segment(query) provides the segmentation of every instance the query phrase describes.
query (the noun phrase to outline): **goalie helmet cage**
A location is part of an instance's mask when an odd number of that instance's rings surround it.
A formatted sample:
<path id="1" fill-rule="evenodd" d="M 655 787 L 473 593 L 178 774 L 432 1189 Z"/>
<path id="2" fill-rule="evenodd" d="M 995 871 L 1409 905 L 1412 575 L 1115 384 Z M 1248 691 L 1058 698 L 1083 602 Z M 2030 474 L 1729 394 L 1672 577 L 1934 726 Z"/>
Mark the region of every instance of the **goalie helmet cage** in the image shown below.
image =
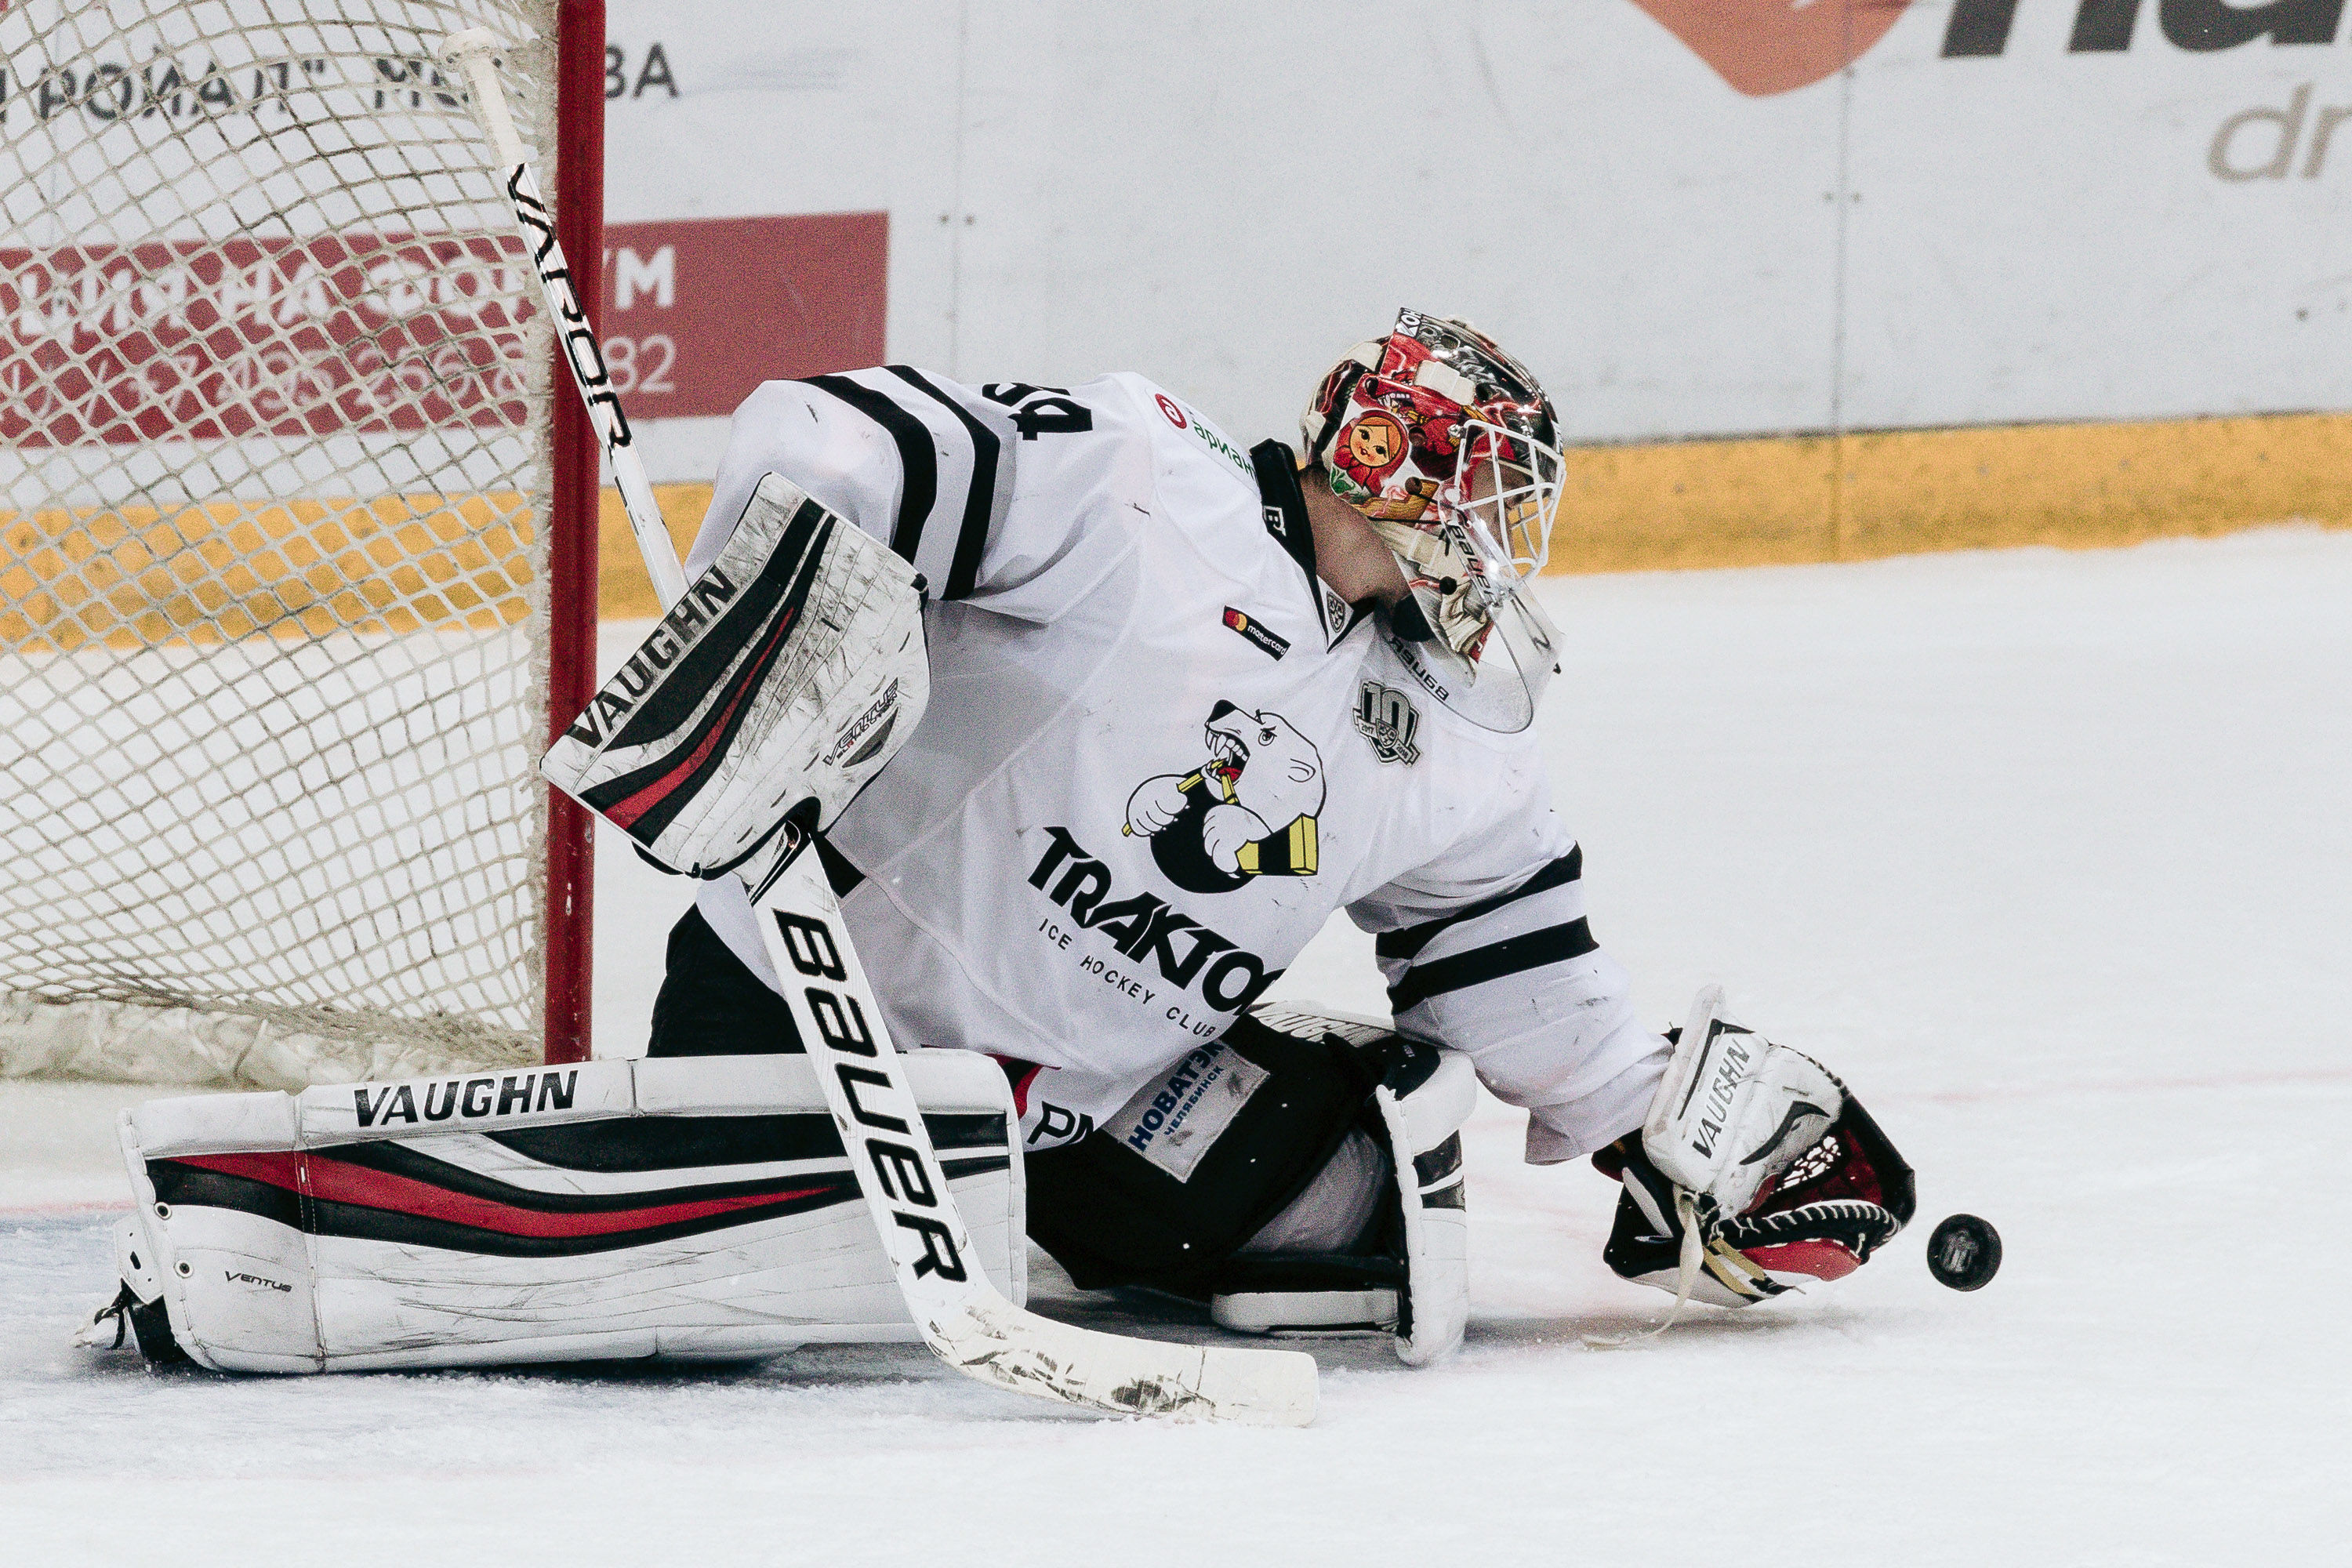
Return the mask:
<path id="1" fill-rule="evenodd" d="M 0 0 L 0 1073 L 279 1087 L 588 1054 L 590 818 L 536 777 L 551 714 L 573 715 L 593 692 L 597 447 L 566 383 L 487 147 L 435 52 L 447 32 L 486 26 L 509 43 L 502 80 L 543 178 L 551 170 L 562 245 L 591 310 L 599 296 L 604 41 L 603 0 Z"/>

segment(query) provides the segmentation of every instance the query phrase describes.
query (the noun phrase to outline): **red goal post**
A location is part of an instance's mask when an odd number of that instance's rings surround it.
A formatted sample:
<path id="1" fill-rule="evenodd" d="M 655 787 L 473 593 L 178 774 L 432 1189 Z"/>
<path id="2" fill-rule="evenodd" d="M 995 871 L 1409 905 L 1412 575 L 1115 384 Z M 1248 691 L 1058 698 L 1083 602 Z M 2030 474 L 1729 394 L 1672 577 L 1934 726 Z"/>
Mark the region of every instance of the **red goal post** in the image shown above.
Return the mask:
<path id="1" fill-rule="evenodd" d="M 563 371 L 550 371 L 555 395 L 552 425 L 549 724 L 549 742 L 591 701 L 596 687 L 600 447 L 585 410 L 562 384 Z M 604 0 L 560 0 L 557 77 L 558 154 L 553 191 L 559 242 L 574 270 L 574 290 L 601 337 L 606 27 Z M 544 1058 L 551 1063 L 587 1059 L 592 1047 L 593 819 L 581 805 L 550 787 L 546 905 L 548 928 L 544 1015 Z"/>
<path id="2" fill-rule="evenodd" d="M 509 89 L 555 195 L 562 241 L 592 314 L 601 298 L 604 5 L 588 0 L 4 0 L 0 38 L 0 1073 L 287 1085 L 587 1054 L 591 1044 L 591 821 L 536 778 L 537 753 L 594 689 L 598 449 L 562 375 L 478 134 L 433 54 L 447 32 L 485 25 L 512 42 Z"/>

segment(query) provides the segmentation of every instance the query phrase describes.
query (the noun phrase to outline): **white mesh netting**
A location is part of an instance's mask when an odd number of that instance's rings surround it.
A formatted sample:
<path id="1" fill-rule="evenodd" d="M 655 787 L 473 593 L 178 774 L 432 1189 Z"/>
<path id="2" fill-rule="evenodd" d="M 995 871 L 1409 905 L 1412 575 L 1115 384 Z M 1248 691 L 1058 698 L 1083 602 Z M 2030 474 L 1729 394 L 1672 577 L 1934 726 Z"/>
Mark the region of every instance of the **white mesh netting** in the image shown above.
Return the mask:
<path id="1" fill-rule="evenodd" d="M 542 1005 L 543 572 L 537 520 L 546 516 L 550 350 L 482 143 L 457 88 L 431 62 L 446 32 L 486 25 L 514 44 L 506 76 L 518 122 L 551 184 L 554 0 L 16 0 L 0 18 L 0 1072 L 284 1086 L 533 1057 Z"/>

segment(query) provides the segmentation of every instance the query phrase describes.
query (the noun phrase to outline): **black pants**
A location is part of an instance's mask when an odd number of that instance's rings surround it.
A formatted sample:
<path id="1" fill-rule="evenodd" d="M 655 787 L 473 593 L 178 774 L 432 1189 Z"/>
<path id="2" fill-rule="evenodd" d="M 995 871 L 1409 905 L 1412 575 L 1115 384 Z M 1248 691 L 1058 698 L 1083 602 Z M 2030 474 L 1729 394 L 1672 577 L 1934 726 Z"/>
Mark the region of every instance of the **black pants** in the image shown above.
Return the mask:
<path id="1" fill-rule="evenodd" d="M 1368 1101 L 1391 1059 L 1381 1049 L 1359 1050 L 1334 1036 L 1308 1038 L 1276 1031 L 1244 1015 L 1217 1042 L 1265 1070 L 1267 1078 L 1181 1181 L 1101 1130 L 1065 1147 L 1030 1153 L 1025 1159 L 1029 1233 L 1086 1289 L 1138 1284 L 1196 1292 L 1222 1264 L 1305 1189 L 1354 1126 L 1385 1138 Z M 799 1052 L 803 1049 L 785 1003 L 730 951 L 696 909 L 688 910 L 668 938 L 667 973 L 654 1007 L 649 1056 L 665 1057 Z"/>
<path id="2" fill-rule="evenodd" d="M 689 909 L 667 938 L 666 974 L 653 1007 L 648 1056 L 659 1057 L 803 1053 L 803 1047 L 786 1003 L 735 955 L 696 909 Z"/>

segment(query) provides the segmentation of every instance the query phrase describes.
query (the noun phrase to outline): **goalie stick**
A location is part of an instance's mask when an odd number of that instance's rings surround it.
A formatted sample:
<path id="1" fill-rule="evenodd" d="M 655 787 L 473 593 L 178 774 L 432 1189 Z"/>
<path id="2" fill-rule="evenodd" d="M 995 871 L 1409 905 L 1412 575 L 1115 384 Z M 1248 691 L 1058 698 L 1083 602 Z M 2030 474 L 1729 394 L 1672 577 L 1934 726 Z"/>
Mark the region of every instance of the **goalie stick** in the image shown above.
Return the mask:
<path id="1" fill-rule="evenodd" d="M 1304 1352 L 1191 1346 L 1103 1333 L 1054 1321 L 1013 1305 L 970 1263 L 973 1247 L 817 856 L 796 854 L 753 900 L 765 949 L 824 1093 L 909 1312 L 931 1351 L 955 1370 L 1005 1389 L 1118 1414 L 1203 1417 L 1265 1425 L 1305 1425 L 1315 1415 L 1317 1367 Z M 467 28 L 445 39 L 441 59 L 467 79 L 474 112 L 491 142 L 509 197 L 575 384 L 597 426 L 652 582 L 666 610 L 684 594 L 687 584 L 554 234 L 554 226 L 509 114 L 495 68 L 501 43 L 486 28 Z"/>

